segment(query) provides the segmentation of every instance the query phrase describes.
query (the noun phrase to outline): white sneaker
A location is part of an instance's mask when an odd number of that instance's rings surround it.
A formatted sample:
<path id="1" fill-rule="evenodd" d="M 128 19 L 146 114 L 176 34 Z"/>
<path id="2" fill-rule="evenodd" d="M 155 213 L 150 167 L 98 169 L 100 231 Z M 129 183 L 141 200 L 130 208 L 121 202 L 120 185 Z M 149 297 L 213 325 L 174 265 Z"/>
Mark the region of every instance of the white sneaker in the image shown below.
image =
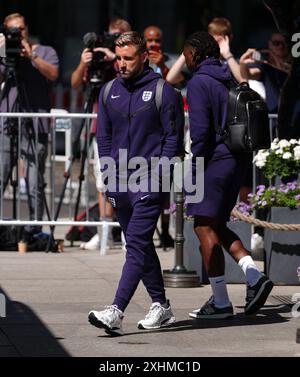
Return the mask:
<path id="1" fill-rule="evenodd" d="M 82 249 L 89 250 L 95 250 L 99 249 L 100 245 L 100 239 L 98 233 L 96 233 L 89 241 L 85 243 L 80 246 Z"/>
<path id="2" fill-rule="evenodd" d="M 122 311 L 118 309 L 117 305 L 112 305 L 110 306 L 105 306 L 105 309 L 101 311 L 93 311 L 89 312 L 88 317 L 90 323 L 94 326 L 100 328 L 104 328 L 106 333 L 110 335 L 123 335 L 122 322 L 124 316 Z"/>
<path id="3" fill-rule="evenodd" d="M 171 308 L 169 302 L 167 300 L 168 308 L 164 308 L 161 304 L 157 302 L 152 304 L 149 311 L 144 320 L 139 321 L 137 325 L 139 329 L 157 329 L 168 325 L 175 322 L 177 320 L 176 319 L 171 310 Z"/>

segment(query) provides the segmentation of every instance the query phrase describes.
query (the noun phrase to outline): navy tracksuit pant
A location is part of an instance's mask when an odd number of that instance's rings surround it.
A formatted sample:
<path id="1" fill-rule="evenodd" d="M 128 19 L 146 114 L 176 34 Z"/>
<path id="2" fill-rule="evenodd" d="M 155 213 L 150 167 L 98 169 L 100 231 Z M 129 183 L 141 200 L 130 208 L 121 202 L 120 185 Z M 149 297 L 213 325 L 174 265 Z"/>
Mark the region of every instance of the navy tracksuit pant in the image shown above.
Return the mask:
<path id="1" fill-rule="evenodd" d="M 127 193 L 118 193 L 113 196 L 117 218 L 125 235 L 127 252 L 126 259 L 119 284 L 113 304 L 118 306 L 120 310 L 124 311 L 133 296 L 138 285 L 141 280 L 146 288 L 153 302 L 158 302 L 162 304 L 166 303 L 165 291 L 159 258 L 158 258 L 153 241 L 153 237 L 157 222 L 161 212 L 163 197 L 159 194 L 155 194 L 151 193 L 140 198 L 133 194 Z"/>

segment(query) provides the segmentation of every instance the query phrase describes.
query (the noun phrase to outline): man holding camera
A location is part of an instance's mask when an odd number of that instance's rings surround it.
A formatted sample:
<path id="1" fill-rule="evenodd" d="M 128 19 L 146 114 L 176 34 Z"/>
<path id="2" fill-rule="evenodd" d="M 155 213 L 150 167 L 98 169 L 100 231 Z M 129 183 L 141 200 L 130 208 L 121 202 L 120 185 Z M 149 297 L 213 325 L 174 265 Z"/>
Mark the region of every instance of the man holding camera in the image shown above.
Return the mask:
<path id="1" fill-rule="evenodd" d="M 248 79 L 252 79 L 261 81 L 264 83 L 266 91 L 266 103 L 270 114 L 278 112 L 279 99 L 280 91 L 287 77 L 290 70 L 290 66 L 289 62 L 290 56 L 288 46 L 284 36 L 278 32 L 273 32 L 268 43 L 268 49 L 261 50 L 260 52 L 255 49 L 250 48 L 240 57 L 240 64 L 241 74 Z"/>
<path id="2" fill-rule="evenodd" d="M 99 46 L 94 48 L 92 52 L 87 46 L 82 52 L 81 57 L 79 64 L 75 70 L 72 74 L 71 81 L 72 88 L 77 89 L 83 89 L 84 85 L 88 83 L 89 78 L 89 74 L 88 70 L 89 66 L 92 61 L 94 53 L 101 52 L 105 55 L 104 58 L 107 63 L 111 63 L 110 65 L 110 70 L 104 80 L 106 82 L 115 77 L 117 72 L 117 68 L 114 64 L 115 60 L 115 54 L 112 50 L 107 47 L 103 47 Z M 110 22 L 108 30 L 108 36 L 117 36 L 123 33 L 131 30 L 131 26 L 126 20 L 120 19 L 115 19 Z M 107 64 L 107 69 L 109 66 L 109 64 Z"/>
<path id="3" fill-rule="evenodd" d="M 45 113 L 50 111 L 50 99 L 51 83 L 57 79 L 59 71 L 59 59 L 53 47 L 30 43 L 28 29 L 24 16 L 18 13 L 7 15 L 4 21 L 4 33 L 6 37 L 6 58 L 2 59 L 0 67 L 0 81 L 4 86 L 1 95 L 0 112 L 40 112 Z M 27 188 L 30 219 L 42 220 L 44 208 L 44 175 L 48 144 L 49 122 L 45 117 L 36 122 L 31 119 L 26 118 L 22 123 L 21 153 L 25 163 L 25 177 Z M 0 141 L 3 136 L 3 142 L 0 143 L 1 155 L 3 170 L 3 191 L 10 178 L 12 168 L 17 160 L 16 144 L 12 147 L 11 141 L 14 135 L 17 141 L 17 122 L 12 123 L 12 119 L 4 119 L 4 128 L 0 132 Z"/>

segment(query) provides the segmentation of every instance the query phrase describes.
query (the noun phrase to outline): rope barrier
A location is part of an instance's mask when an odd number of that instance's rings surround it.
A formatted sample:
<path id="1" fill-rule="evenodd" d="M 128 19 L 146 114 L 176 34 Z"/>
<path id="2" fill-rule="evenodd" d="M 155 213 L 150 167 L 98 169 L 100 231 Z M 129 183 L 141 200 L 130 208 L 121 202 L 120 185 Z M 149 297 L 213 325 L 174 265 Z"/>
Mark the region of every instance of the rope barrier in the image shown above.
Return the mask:
<path id="1" fill-rule="evenodd" d="M 270 223 L 266 221 L 259 220 L 253 217 L 248 215 L 248 216 L 243 214 L 237 210 L 232 210 L 231 215 L 240 220 L 257 226 L 273 230 L 284 231 L 300 231 L 300 224 L 286 224 Z"/>

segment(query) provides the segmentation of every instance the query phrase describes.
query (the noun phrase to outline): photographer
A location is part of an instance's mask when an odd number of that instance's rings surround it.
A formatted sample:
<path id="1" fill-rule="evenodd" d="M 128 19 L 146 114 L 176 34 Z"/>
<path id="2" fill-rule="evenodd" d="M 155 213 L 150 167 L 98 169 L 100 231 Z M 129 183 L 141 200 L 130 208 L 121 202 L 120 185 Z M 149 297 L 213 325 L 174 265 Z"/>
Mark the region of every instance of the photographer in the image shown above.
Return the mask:
<path id="1" fill-rule="evenodd" d="M 2 59 L 0 67 L 0 81 L 4 87 L 1 97 L 0 112 L 40 112 L 44 113 L 50 111 L 50 99 L 51 83 L 57 79 L 59 70 L 59 59 L 53 47 L 30 43 L 28 29 L 24 16 L 18 13 L 7 15 L 4 21 L 4 33 L 6 37 L 6 58 Z M 21 153 L 25 163 L 25 176 L 27 188 L 30 219 L 35 219 L 35 211 L 37 215 L 37 220 L 42 220 L 44 208 L 44 175 L 47 152 L 49 127 L 48 119 L 39 119 L 37 123 L 38 131 L 38 136 L 36 141 L 34 128 L 36 123 L 26 118 L 22 124 Z M 14 133 L 12 129 L 11 120 L 5 119 L 3 133 L 0 137 L 3 141 L 0 146 L 1 150 L 1 155 L 3 170 L 3 191 L 8 183 L 13 165 L 17 162 L 16 149 L 12 152 L 11 138 Z M 9 47 L 13 36 L 14 40 L 13 48 Z M 19 46 L 17 50 L 15 44 Z M 38 161 L 36 161 L 36 152 Z"/>
<path id="2" fill-rule="evenodd" d="M 87 84 L 89 79 L 89 66 L 91 63 L 93 58 L 93 54 L 97 52 L 102 52 L 104 55 L 104 60 L 108 63 L 105 67 L 106 73 L 105 71 L 104 83 L 109 81 L 116 76 L 117 68 L 114 63 L 115 63 L 115 54 L 112 50 L 107 47 L 95 47 L 92 52 L 90 48 L 85 48 L 82 52 L 80 62 L 75 70 L 72 74 L 71 78 L 71 82 L 72 88 L 77 89 L 84 89 L 85 84 Z M 131 26 L 126 20 L 120 19 L 115 19 L 110 22 L 107 36 L 111 38 L 118 35 L 131 30 Z"/>
<path id="3" fill-rule="evenodd" d="M 258 54 L 257 50 L 250 48 L 240 57 L 240 66 L 241 74 L 248 79 L 252 79 L 261 81 L 264 83 L 266 91 L 266 103 L 270 114 L 271 113 L 278 113 L 278 108 L 280 91 L 288 75 L 290 68 L 289 60 L 290 58 L 289 49 L 284 36 L 278 32 L 274 32 L 271 37 L 268 43 L 268 49 L 263 50 Z"/>
<path id="4" fill-rule="evenodd" d="M 104 37 L 98 37 L 93 33 L 88 33 L 83 37 L 85 45 L 90 45 L 83 50 L 79 64 L 73 73 L 71 79 L 71 84 L 73 89 L 83 90 L 88 86 L 93 87 L 95 84 L 99 90 L 107 82 L 116 77 L 118 70 L 116 62 L 116 57 L 114 51 L 114 41 L 116 37 L 123 33 L 131 30 L 131 26 L 126 20 L 120 19 L 114 19 L 109 23 L 108 33 L 104 33 Z M 94 175 L 96 180 L 96 184 L 98 192 L 99 214 L 101 219 L 112 220 L 113 214 L 113 210 L 111 204 L 105 200 L 104 191 L 104 186 L 100 170 L 100 166 L 97 143 L 94 136 L 93 141 L 94 159 L 95 163 L 94 168 Z M 86 243 L 81 244 L 81 248 L 91 250 L 100 248 L 100 236 L 97 234 Z M 97 113 L 98 101 L 98 94 L 94 102 L 92 111 Z M 91 134 L 95 136 L 96 130 L 96 122 L 92 122 Z M 91 48 L 90 46 L 99 45 L 101 43 L 104 45 Z"/>

